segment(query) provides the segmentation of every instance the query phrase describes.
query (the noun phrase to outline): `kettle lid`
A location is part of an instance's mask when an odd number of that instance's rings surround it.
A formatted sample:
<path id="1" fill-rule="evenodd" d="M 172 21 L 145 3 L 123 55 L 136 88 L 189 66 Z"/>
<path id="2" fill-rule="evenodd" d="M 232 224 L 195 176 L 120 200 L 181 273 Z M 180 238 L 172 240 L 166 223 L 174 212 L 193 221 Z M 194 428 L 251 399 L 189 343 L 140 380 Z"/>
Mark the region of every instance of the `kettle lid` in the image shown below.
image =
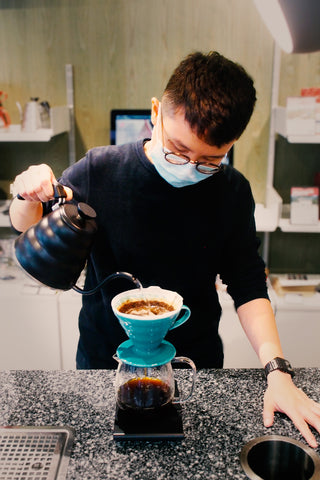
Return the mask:
<path id="1" fill-rule="evenodd" d="M 97 215 L 94 209 L 88 205 L 80 201 L 79 204 L 75 205 L 71 203 L 67 203 L 60 205 L 60 212 L 62 220 L 70 227 L 75 231 L 84 230 L 90 232 L 94 232 L 97 228 L 95 220 Z"/>

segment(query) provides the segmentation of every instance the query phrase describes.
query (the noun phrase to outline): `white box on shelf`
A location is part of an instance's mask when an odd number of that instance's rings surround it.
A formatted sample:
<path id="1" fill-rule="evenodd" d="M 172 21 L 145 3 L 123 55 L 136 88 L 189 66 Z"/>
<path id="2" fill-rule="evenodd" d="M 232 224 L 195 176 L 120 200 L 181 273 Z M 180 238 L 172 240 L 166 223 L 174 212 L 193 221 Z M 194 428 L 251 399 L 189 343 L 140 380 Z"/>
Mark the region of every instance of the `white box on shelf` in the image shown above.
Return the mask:
<path id="1" fill-rule="evenodd" d="M 291 201 L 290 220 L 291 224 L 310 225 L 314 225 L 318 224 L 319 214 L 319 187 L 291 187 Z"/>
<path id="2" fill-rule="evenodd" d="M 316 112 L 316 97 L 287 97 L 286 114 L 286 127 L 288 135 L 314 135 L 316 130 L 315 114 Z"/>
<path id="3" fill-rule="evenodd" d="M 315 126 L 316 134 L 320 134 L 320 88 L 318 87 L 312 87 L 310 88 L 302 88 L 301 91 L 301 96 L 303 96 L 314 97 L 316 101 L 315 112 Z"/>
<path id="4" fill-rule="evenodd" d="M 287 127 L 287 111 L 286 107 L 279 106 L 275 107 L 273 113 L 275 117 L 275 131 L 287 139 L 288 142 L 293 143 L 301 143 L 316 144 L 320 143 L 320 134 L 303 134 L 300 132 L 297 134 L 289 134 Z"/>

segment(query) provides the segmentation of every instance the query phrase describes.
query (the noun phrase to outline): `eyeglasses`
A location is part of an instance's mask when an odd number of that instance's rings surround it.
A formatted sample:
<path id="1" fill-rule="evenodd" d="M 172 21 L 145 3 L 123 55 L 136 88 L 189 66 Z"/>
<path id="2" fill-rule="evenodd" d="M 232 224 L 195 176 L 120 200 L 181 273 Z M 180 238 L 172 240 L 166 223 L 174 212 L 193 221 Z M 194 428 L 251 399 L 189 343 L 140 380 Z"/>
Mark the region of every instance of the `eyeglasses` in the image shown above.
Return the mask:
<path id="1" fill-rule="evenodd" d="M 189 163 L 194 164 L 197 171 L 203 174 L 210 175 L 223 171 L 223 165 L 219 164 L 219 165 L 208 162 L 195 162 L 191 160 L 188 156 L 177 152 L 173 152 L 165 149 L 164 144 L 164 131 L 162 113 L 161 111 L 161 117 L 162 139 L 162 146 L 163 144 L 162 150 L 166 161 L 172 164 L 179 165 L 184 165 Z M 227 153 L 222 160 L 227 157 Z"/>

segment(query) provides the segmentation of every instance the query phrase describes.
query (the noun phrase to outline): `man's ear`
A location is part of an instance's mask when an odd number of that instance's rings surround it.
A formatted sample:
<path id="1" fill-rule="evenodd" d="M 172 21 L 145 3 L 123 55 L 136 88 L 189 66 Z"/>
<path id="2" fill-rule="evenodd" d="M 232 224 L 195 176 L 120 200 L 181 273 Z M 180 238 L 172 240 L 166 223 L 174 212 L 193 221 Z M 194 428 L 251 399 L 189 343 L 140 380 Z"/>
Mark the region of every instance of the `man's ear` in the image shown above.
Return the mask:
<path id="1" fill-rule="evenodd" d="M 159 113 L 159 110 L 160 102 L 156 97 L 152 97 L 151 101 L 152 105 L 151 110 L 151 121 L 154 126 L 156 125 Z"/>

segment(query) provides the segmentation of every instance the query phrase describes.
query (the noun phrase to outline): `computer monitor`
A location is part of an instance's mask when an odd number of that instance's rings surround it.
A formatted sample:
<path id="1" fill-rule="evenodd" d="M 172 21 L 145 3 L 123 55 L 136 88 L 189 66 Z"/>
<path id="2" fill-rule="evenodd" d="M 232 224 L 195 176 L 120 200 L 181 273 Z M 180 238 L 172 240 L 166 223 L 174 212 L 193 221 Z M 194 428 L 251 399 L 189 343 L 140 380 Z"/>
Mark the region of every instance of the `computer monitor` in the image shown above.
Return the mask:
<path id="1" fill-rule="evenodd" d="M 151 138 L 152 127 L 151 118 L 151 109 L 113 109 L 111 112 L 110 144 L 114 145 L 118 145 L 136 141 L 140 139 Z"/>

